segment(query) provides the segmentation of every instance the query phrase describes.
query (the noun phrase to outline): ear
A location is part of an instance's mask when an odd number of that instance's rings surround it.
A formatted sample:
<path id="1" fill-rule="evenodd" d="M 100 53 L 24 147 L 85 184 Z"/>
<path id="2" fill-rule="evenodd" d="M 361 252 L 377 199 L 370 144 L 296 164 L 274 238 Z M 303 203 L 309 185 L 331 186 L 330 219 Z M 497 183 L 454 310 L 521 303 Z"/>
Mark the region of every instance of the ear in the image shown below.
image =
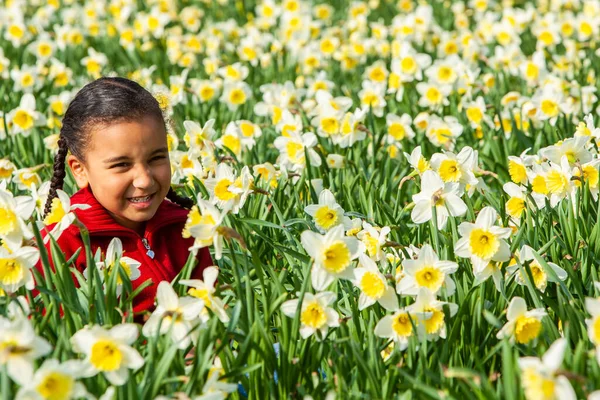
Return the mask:
<path id="1" fill-rule="evenodd" d="M 70 153 L 67 157 L 66 162 L 70 169 L 75 179 L 77 184 L 80 189 L 87 187 L 89 183 L 86 170 L 84 165 L 82 161 L 81 161 Z"/>

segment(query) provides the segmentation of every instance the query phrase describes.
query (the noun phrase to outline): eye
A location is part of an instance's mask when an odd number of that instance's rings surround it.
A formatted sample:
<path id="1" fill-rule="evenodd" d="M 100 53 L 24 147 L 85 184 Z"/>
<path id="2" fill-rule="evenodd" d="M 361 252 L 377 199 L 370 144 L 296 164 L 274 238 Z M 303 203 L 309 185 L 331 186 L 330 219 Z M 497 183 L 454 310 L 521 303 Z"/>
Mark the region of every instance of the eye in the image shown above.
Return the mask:
<path id="1" fill-rule="evenodd" d="M 154 157 L 149 161 L 154 161 L 164 159 L 167 157 L 164 155 L 159 155 Z"/>
<path id="2" fill-rule="evenodd" d="M 130 164 L 126 162 L 122 162 L 120 163 L 115 164 L 110 167 L 111 169 L 114 168 L 126 168 Z"/>

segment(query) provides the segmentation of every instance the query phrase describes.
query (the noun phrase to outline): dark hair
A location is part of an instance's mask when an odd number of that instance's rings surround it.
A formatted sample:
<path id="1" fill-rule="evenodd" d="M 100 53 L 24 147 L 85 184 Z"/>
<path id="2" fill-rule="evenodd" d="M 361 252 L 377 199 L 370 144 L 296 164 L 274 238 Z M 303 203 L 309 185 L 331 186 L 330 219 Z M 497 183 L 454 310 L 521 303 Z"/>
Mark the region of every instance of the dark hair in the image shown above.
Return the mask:
<path id="1" fill-rule="evenodd" d="M 89 129 L 93 126 L 140 120 L 147 116 L 154 117 L 164 125 L 165 121 L 160 107 L 157 101 L 150 93 L 137 83 L 127 79 L 118 77 L 103 77 L 84 86 L 70 103 L 63 118 L 58 144 L 58 151 L 54 159 L 53 173 L 48 197 L 45 205 L 44 214 L 47 215 L 51 210 L 52 202 L 57 196 L 57 189 L 62 189 L 65 175 L 65 162 L 68 151 L 81 160 L 85 160 L 85 152 L 88 141 Z M 191 208 L 194 203 L 192 199 L 180 196 L 170 187 L 167 197 L 171 201 L 185 208 Z"/>

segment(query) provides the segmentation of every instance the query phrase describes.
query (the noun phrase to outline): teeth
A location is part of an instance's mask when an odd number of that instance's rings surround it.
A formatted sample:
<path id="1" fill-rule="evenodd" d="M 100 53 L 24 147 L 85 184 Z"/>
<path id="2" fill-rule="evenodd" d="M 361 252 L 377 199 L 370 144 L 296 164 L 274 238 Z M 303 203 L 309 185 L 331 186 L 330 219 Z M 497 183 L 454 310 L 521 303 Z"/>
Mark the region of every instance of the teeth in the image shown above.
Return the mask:
<path id="1" fill-rule="evenodd" d="M 148 201 L 149 200 L 151 196 L 144 196 L 146 197 L 141 197 L 131 198 L 130 201 L 135 203 L 144 202 Z"/>

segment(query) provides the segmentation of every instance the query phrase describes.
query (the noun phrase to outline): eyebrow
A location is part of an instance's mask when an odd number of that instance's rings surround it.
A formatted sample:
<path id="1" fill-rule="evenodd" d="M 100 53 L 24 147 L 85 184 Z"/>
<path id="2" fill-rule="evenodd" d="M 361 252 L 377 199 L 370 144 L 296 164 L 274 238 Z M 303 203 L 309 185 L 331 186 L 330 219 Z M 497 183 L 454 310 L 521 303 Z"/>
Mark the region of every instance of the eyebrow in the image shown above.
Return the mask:
<path id="1" fill-rule="evenodd" d="M 115 163 L 129 160 L 130 158 L 127 156 L 117 156 L 119 157 L 114 157 L 104 160 L 104 163 L 107 164 Z M 159 153 L 165 153 L 169 152 L 167 147 L 163 147 L 153 151 L 150 155 L 150 157 L 151 157 Z"/>

